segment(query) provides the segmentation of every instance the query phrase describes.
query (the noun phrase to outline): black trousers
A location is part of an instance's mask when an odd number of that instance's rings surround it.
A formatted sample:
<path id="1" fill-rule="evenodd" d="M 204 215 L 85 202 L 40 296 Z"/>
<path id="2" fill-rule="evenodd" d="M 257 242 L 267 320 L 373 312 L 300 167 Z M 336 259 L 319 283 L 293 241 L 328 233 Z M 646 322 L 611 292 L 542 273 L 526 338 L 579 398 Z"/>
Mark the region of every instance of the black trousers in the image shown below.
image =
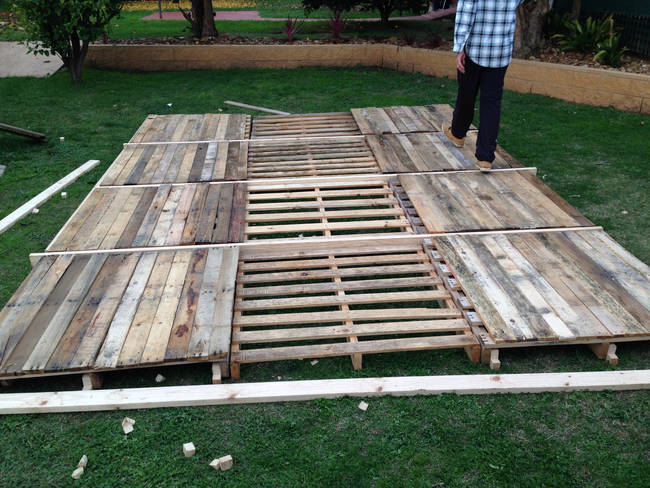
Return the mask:
<path id="1" fill-rule="evenodd" d="M 494 153 L 496 146 L 500 118 L 504 79 L 507 67 L 497 68 L 491 68 L 483 67 L 473 62 L 467 55 L 465 61 L 465 74 L 458 71 L 458 93 L 452 121 L 451 130 L 455 137 L 464 138 L 473 120 L 476 97 L 480 88 L 480 115 L 479 130 L 475 154 L 478 160 L 492 162 L 495 157 Z"/>

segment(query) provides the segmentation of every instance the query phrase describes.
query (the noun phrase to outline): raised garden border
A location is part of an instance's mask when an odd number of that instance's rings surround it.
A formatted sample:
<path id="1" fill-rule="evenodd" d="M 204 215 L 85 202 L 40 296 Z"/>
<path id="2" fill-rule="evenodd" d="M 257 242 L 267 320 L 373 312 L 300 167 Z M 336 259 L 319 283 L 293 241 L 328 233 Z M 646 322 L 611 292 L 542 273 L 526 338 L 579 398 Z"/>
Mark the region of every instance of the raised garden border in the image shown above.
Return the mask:
<path id="1" fill-rule="evenodd" d="M 92 45 L 88 51 L 86 66 L 100 69 L 146 71 L 179 71 L 193 69 L 268 68 L 295 68 L 311 66 L 335 66 L 340 67 L 367 66 L 387 68 L 405 72 L 417 72 L 438 77 L 446 76 L 456 78 L 455 56 L 453 52 L 382 44 L 332 44 L 328 45 Z M 540 94 L 573 102 L 597 106 L 612 106 L 619 109 L 650 114 L 650 76 L 639 74 L 516 59 L 509 67 L 504 88 L 522 93 Z"/>

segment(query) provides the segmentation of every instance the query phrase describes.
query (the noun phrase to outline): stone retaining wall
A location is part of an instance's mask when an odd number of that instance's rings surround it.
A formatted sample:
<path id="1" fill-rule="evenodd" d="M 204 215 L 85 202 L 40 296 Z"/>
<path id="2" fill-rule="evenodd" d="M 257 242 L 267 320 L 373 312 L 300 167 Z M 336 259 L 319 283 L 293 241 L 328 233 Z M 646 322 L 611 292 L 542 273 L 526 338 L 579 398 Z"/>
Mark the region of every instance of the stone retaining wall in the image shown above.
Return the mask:
<path id="1" fill-rule="evenodd" d="M 193 69 L 264 68 L 295 68 L 309 66 L 328 66 L 351 67 L 360 65 L 387 68 L 407 72 L 417 72 L 438 77 L 447 76 L 455 79 L 456 73 L 454 52 L 379 44 L 343 44 L 336 45 L 91 45 L 86 60 L 86 66 L 104 69 L 144 71 L 173 71 Z M 513 60 L 506 77 L 505 88 L 519 92 L 541 94 L 574 102 L 600 106 L 613 106 L 620 109 L 650 114 L 650 76 L 616 71 L 554 64 L 523 60 Z"/>

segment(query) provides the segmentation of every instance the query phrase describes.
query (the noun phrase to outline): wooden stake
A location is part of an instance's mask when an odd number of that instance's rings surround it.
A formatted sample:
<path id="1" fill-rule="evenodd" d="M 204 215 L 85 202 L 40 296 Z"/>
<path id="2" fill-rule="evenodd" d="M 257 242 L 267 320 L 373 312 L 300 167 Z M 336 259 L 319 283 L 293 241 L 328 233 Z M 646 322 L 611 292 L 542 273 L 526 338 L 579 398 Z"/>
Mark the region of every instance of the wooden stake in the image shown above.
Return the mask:
<path id="1" fill-rule="evenodd" d="M 618 356 L 616 354 L 616 344 L 607 343 L 606 341 L 602 343 L 590 344 L 588 345 L 597 357 L 599 359 L 607 361 L 611 365 L 617 365 L 619 360 Z"/>
<path id="2" fill-rule="evenodd" d="M 221 368 L 220 363 L 216 362 L 212 362 L 212 384 L 221 384 L 222 379 L 221 376 Z"/>

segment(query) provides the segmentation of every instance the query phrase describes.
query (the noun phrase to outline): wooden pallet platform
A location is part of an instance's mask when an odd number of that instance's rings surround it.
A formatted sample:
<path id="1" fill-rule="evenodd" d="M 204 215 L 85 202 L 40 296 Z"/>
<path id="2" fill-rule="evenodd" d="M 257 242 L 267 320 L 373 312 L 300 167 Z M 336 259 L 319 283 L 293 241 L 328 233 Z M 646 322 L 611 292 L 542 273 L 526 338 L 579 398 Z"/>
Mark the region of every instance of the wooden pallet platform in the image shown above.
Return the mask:
<path id="1" fill-rule="evenodd" d="M 215 360 L 227 356 L 230 345 L 232 308 L 238 257 L 238 248 L 194 250 L 83 256 L 71 255 L 42 258 L 0 314 L 0 377 L 64 371 L 116 368 L 196 359 Z"/>
<path id="2" fill-rule="evenodd" d="M 441 104 L 439 105 L 417 106 L 397 106 L 380 108 L 372 107 L 352 109 L 351 112 L 362 134 L 404 134 L 418 132 L 433 132 L 442 131 L 442 124 L 450 125 L 453 115 L 453 110 L 449 105 Z M 475 126 L 471 125 L 469 130 L 476 130 Z"/>
<path id="3" fill-rule="evenodd" d="M 134 143 L 159 143 L 228 140 L 235 140 L 248 139 L 250 132 L 251 116 L 243 114 L 187 114 L 157 115 L 153 114 L 146 118 L 129 142 Z"/>
<path id="4" fill-rule="evenodd" d="M 323 250 L 317 251 L 291 251 L 282 256 L 275 254 L 272 258 L 252 257 L 241 259 L 238 272 L 231 359 L 231 373 L 238 378 L 240 363 L 351 355 L 356 369 L 361 368 L 362 354 L 450 348 L 467 348 L 478 361 L 477 341 L 471 333 L 469 325 L 444 288 L 421 244 L 382 247 L 376 245 L 371 248 L 349 246 L 347 250 L 331 250 L 329 255 L 323 255 Z"/>
<path id="5" fill-rule="evenodd" d="M 529 171 L 495 171 L 486 175 L 479 172 L 462 172 L 450 174 L 418 175 L 401 175 L 399 180 L 427 230 L 429 233 L 481 230 L 522 229 L 558 227 L 592 226 L 593 224 L 546 186 Z"/>
<path id="6" fill-rule="evenodd" d="M 304 138 L 298 140 L 288 141 L 267 140 L 261 141 L 250 141 L 248 149 L 248 165 L 247 170 L 250 179 L 263 178 L 276 178 L 333 175 L 375 173 L 380 172 L 375 158 L 364 138 L 333 138 L 314 139 Z"/>
<path id="7" fill-rule="evenodd" d="M 334 112 L 330 113 L 323 113 L 288 115 L 276 115 L 255 117 L 252 128 L 251 139 L 268 138 L 311 137 L 331 137 L 355 135 L 360 135 L 359 129 L 351 113 L 347 112 Z"/>
<path id="8" fill-rule="evenodd" d="M 205 182 L 228 180 L 246 180 L 248 141 L 221 141 L 219 142 L 163 144 L 131 144 L 127 145 L 104 175 L 100 182 L 101 186 L 124 185 L 140 185 Z"/>
<path id="9" fill-rule="evenodd" d="M 318 236 L 330 236 L 399 233 L 413 233 L 410 224 L 386 180 L 374 178 L 364 182 L 359 180 L 321 180 L 317 182 L 273 183 L 251 183 L 247 184 L 244 240 L 286 238 L 290 237 L 303 238 Z"/>
<path id="10" fill-rule="evenodd" d="M 48 251 L 78 251 L 83 250 L 137 248 L 232 242 L 240 242 L 243 237 L 243 229 L 245 184 L 203 184 L 165 185 L 150 187 L 102 187 L 94 189 L 48 247 Z"/>
<path id="11" fill-rule="evenodd" d="M 459 150 L 440 137 L 441 124 L 451 121 L 450 106 L 361 108 L 343 113 L 259 117 L 251 124 L 249 116 L 231 114 L 149 116 L 104 176 L 57 235 L 45 253 L 33 256 L 34 268 L 0 314 L 0 376 L 43 375 L 134 368 L 196 360 L 231 364 L 236 377 L 241 363 L 287 359 L 350 355 L 355 368 L 361 367 L 363 354 L 441 348 L 464 348 L 471 358 L 499 366 L 499 348 L 552 344 L 591 344 L 597 356 L 615 363 L 615 342 L 650 339 L 650 271 L 600 230 L 506 152 L 498 147 L 495 173 L 482 174 L 474 169 L 475 131 L 468 132 L 465 147 Z"/>
<path id="12" fill-rule="evenodd" d="M 499 235 L 438 237 L 433 240 L 441 255 L 452 268 L 459 283 L 475 305 L 491 338 L 497 342 L 516 342 L 526 345 L 536 341 L 580 342 L 586 340 L 614 341 L 619 338 L 646 340 L 650 339 L 650 268 L 633 256 L 602 231 L 582 231 Z"/>

